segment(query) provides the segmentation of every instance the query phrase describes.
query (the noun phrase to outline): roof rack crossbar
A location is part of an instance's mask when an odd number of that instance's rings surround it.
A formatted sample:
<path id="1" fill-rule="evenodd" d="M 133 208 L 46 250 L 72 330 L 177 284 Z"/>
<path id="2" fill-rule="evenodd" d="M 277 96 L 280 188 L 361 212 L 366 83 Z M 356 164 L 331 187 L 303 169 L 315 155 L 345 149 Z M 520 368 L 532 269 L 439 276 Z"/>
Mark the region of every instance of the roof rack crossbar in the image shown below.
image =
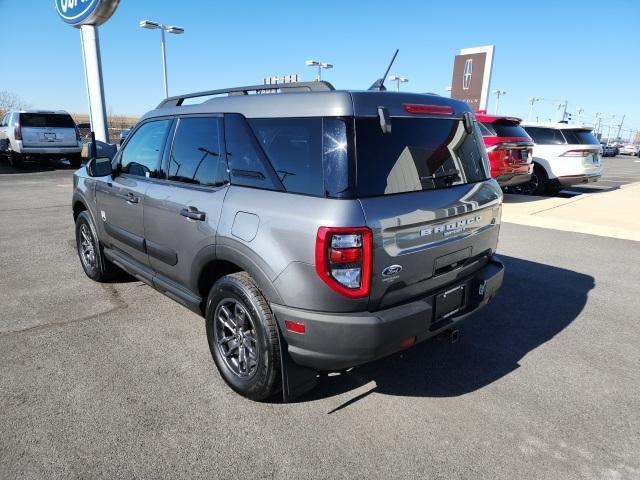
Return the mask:
<path id="1" fill-rule="evenodd" d="M 292 92 L 307 92 L 330 91 L 335 90 L 333 86 L 328 82 L 324 81 L 314 81 L 310 82 L 297 82 L 277 84 L 271 84 L 247 86 L 199 92 L 165 98 L 156 108 L 168 108 L 181 106 L 186 99 L 228 94 L 226 95 L 247 95 L 251 92 L 262 92 L 281 91 L 286 90 Z"/>

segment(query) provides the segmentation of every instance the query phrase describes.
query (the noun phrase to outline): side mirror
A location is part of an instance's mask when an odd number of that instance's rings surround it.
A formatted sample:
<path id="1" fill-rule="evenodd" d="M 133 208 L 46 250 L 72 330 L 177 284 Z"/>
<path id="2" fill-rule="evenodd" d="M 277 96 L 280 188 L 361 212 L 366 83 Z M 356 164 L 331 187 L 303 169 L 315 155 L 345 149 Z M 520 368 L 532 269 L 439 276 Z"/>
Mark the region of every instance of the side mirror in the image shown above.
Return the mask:
<path id="1" fill-rule="evenodd" d="M 112 160 L 107 157 L 96 157 L 98 158 L 93 158 L 87 163 L 86 168 L 87 174 L 91 177 L 101 177 L 114 174 L 114 171 L 112 165 Z"/>

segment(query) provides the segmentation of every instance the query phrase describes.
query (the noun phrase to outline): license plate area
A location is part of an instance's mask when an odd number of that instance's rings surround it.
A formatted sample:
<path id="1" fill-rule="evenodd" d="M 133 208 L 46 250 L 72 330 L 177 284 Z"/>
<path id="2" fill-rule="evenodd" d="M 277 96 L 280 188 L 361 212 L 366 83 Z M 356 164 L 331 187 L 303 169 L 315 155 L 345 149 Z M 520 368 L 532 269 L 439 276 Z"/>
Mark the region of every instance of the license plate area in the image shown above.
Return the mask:
<path id="1" fill-rule="evenodd" d="M 465 293 L 466 285 L 462 284 L 452 288 L 440 294 L 436 295 L 435 300 L 435 310 L 434 323 L 447 318 L 455 314 L 464 308 L 465 298 Z"/>
<path id="2" fill-rule="evenodd" d="M 47 141 L 55 141 L 56 139 L 56 134 L 54 133 L 44 133 L 44 139 Z"/>

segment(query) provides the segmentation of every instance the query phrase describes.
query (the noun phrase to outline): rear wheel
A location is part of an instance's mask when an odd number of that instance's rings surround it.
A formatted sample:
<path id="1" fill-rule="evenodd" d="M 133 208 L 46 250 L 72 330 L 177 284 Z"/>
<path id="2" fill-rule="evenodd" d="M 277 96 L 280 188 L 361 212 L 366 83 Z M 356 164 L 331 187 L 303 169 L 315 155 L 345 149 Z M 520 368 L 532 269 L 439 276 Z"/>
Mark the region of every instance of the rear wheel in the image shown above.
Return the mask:
<path id="1" fill-rule="evenodd" d="M 540 165 L 535 165 L 530 179 L 528 183 L 524 184 L 520 187 L 522 193 L 530 195 L 542 195 L 548 191 L 548 178 L 544 169 Z"/>
<path id="2" fill-rule="evenodd" d="M 220 374 L 233 390 L 252 400 L 263 400 L 273 395 L 281 388 L 280 349 L 278 330 L 274 316 L 266 300 L 251 277 L 245 271 L 225 276 L 218 280 L 211 289 L 207 302 L 206 317 L 206 330 L 210 350 Z"/>
<path id="3" fill-rule="evenodd" d="M 23 159 L 22 155 L 19 154 L 10 150 L 7 152 L 7 156 L 10 166 L 13 168 L 21 168 L 23 165 Z"/>
<path id="4" fill-rule="evenodd" d="M 82 159 L 81 155 L 74 155 L 67 158 L 71 166 L 72 167 L 76 169 L 80 167 L 82 163 Z"/>

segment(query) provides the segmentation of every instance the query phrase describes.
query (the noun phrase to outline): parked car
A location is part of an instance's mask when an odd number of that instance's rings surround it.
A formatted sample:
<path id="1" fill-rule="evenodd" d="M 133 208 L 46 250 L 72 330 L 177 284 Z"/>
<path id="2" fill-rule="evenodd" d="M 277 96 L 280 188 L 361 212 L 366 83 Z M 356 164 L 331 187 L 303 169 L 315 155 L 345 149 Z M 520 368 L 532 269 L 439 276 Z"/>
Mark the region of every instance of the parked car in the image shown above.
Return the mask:
<path id="1" fill-rule="evenodd" d="M 579 184 L 594 182 L 602 175 L 601 146 L 597 139 L 593 136 L 591 128 L 561 123 L 525 123 L 521 124 L 534 142 L 533 158 L 534 168 L 530 182 L 522 187 L 524 192 L 530 194 L 540 194 L 556 192 L 564 187 Z"/>
<path id="2" fill-rule="evenodd" d="M 82 159 L 80 154 L 82 145 L 79 132 L 72 118 L 66 111 L 21 110 L 7 112 L 0 123 L 0 150 L 8 159 L 11 167 L 19 167 L 25 159 L 35 160 L 57 158 L 66 158 L 75 169 L 81 165 Z"/>
<path id="3" fill-rule="evenodd" d="M 529 182 L 533 169 L 532 159 L 533 143 L 530 137 L 520 125 L 521 119 L 512 117 L 489 115 L 482 113 L 476 113 L 476 118 L 479 123 L 490 163 L 491 174 L 502 188 L 518 185 Z"/>
<path id="4" fill-rule="evenodd" d="M 168 98 L 141 119 L 113 159 L 94 159 L 74 174 L 73 214 L 76 225 L 77 248 L 83 270 L 92 279 L 105 282 L 119 267 L 204 317 L 211 354 L 222 376 L 235 392 L 260 401 L 281 390 L 286 400 L 315 385 L 317 371 L 339 371 L 388 355 L 443 332 L 455 340 L 457 323 L 490 301 L 502 283 L 503 267 L 496 253 L 501 214 L 502 192 L 490 174 L 483 144 L 466 103 L 438 96 L 378 91 L 336 91 L 326 81 L 278 85 L 279 93 L 246 94 L 274 90 L 272 85 L 234 88 Z M 199 104 L 183 105 L 185 98 L 214 97 Z"/>
<path id="5" fill-rule="evenodd" d="M 602 157 L 615 157 L 617 154 L 617 148 L 611 145 L 603 144 L 601 144 L 602 150 Z"/>
<path id="6" fill-rule="evenodd" d="M 620 150 L 620 154 L 625 155 L 639 156 L 640 148 L 638 145 L 632 144 L 628 144 L 623 146 Z"/>
<path id="7" fill-rule="evenodd" d="M 124 142 L 131 131 L 132 130 L 131 128 L 127 128 L 127 129 L 122 130 L 119 135 L 119 142 L 120 146 Z"/>

